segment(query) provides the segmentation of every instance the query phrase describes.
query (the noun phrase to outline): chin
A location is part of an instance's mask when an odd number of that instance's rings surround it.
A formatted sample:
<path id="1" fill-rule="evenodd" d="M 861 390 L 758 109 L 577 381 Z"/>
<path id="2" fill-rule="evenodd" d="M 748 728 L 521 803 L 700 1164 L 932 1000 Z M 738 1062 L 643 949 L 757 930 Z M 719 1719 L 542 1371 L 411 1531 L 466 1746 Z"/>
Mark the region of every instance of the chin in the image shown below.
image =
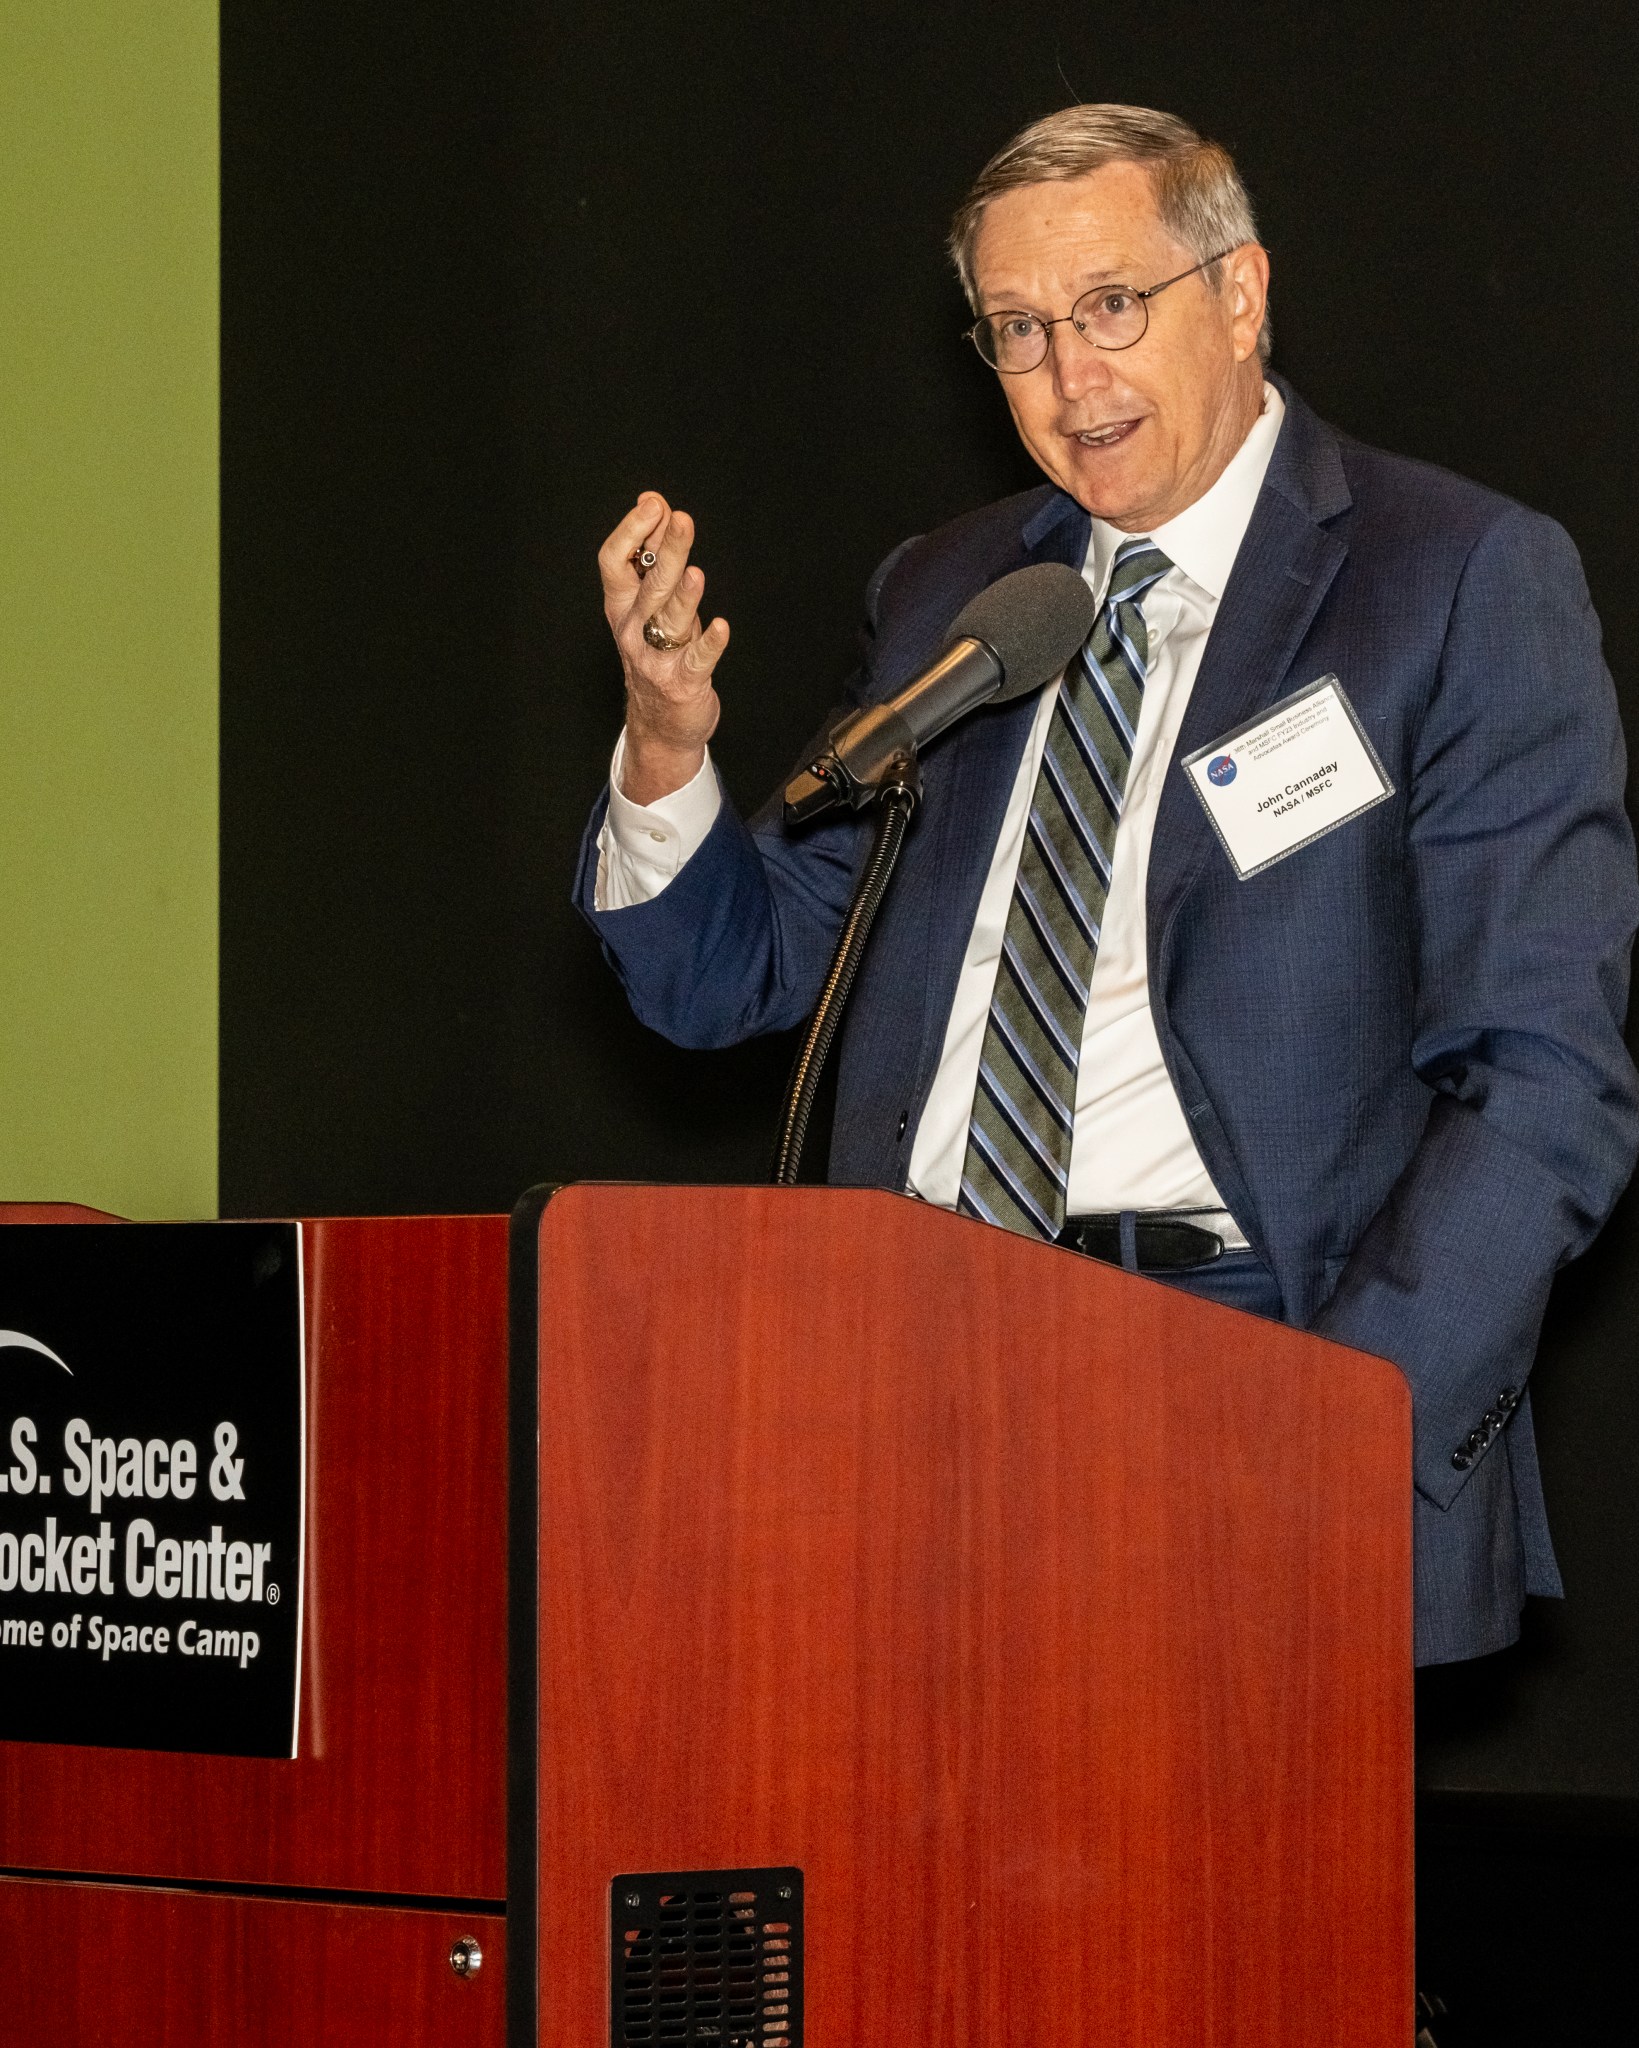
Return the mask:
<path id="1" fill-rule="evenodd" d="M 1142 525 L 1142 508 L 1156 501 L 1153 480 L 1111 464 L 1095 462 L 1084 465 L 1076 463 L 1060 478 L 1061 485 L 1090 515 L 1122 527 L 1131 519 Z"/>

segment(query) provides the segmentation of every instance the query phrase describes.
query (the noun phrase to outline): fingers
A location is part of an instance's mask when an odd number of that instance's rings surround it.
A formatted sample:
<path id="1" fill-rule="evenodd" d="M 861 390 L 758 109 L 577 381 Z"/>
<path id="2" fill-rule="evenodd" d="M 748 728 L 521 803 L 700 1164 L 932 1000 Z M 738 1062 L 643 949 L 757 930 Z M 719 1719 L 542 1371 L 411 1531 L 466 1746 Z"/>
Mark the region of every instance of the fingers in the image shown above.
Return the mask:
<path id="1" fill-rule="evenodd" d="M 697 611 L 705 586 L 704 573 L 692 565 L 685 569 L 669 595 L 646 588 L 639 606 L 645 620 L 652 619 L 669 638 L 675 641 L 689 641 L 694 638 L 698 624 Z M 658 567 L 645 582 L 651 585 L 658 572 Z"/>
<path id="2" fill-rule="evenodd" d="M 697 679 L 709 676 L 716 667 L 728 645 L 730 630 L 727 620 L 719 617 L 685 646 L 680 657 L 680 667 L 687 674 Z"/>
<path id="3" fill-rule="evenodd" d="M 645 548 L 657 548 L 671 515 L 669 505 L 657 492 L 645 491 L 604 542 L 598 553 L 599 570 L 604 589 L 606 610 L 612 618 L 630 608 L 641 578 L 631 556 Z"/>
<path id="4" fill-rule="evenodd" d="M 695 535 L 694 521 L 686 512 L 671 508 L 658 541 L 652 542 L 658 556 L 654 565 L 643 578 L 633 600 L 645 619 L 667 614 L 662 622 L 672 638 L 683 638 L 704 588 L 704 579 L 698 570 L 689 572 L 688 559 Z M 684 595 L 681 587 L 690 577 L 692 596 Z"/>
<path id="5" fill-rule="evenodd" d="M 705 627 L 699 615 L 706 577 L 688 558 L 696 536 L 693 519 L 654 492 L 644 492 L 605 540 L 598 556 L 607 618 L 621 655 L 627 688 L 628 769 L 647 761 L 663 779 L 708 741 L 720 710 L 712 677 L 729 641 L 729 624 L 719 617 Z M 674 646 L 655 648 L 643 636 L 650 622 Z M 653 551 L 653 563 L 645 574 L 632 558 L 644 548 Z"/>
<path id="6" fill-rule="evenodd" d="M 624 654 L 653 674 L 656 654 L 664 661 L 671 659 L 668 651 L 651 649 L 641 635 L 651 622 L 667 639 L 689 646 L 701 635 L 698 608 L 706 587 L 704 573 L 687 559 L 695 536 L 694 521 L 686 512 L 667 507 L 661 520 L 641 533 L 641 519 L 665 505 L 655 494 L 646 494 L 606 543 L 602 559 L 607 593 L 606 608 Z M 646 573 L 631 562 L 630 551 L 618 553 L 631 540 L 652 548 L 656 560 Z"/>
<path id="7" fill-rule="evenodd" d="M 669 638 L 685 642 L 695 636 L 697 607 L 704 590 L 704 576 L 687 562 L 695 531 L 690 515 L 670 508 L 660 494 L 646 491 L 603 543 L 598 559 L 604 590 L 606 617 L 623 645 L 629 641 L 628 627 L 634 619 L 639 627 L 653 618 Z M 636 558 L 646 548 L 656 557 L 647 571 Z"/>

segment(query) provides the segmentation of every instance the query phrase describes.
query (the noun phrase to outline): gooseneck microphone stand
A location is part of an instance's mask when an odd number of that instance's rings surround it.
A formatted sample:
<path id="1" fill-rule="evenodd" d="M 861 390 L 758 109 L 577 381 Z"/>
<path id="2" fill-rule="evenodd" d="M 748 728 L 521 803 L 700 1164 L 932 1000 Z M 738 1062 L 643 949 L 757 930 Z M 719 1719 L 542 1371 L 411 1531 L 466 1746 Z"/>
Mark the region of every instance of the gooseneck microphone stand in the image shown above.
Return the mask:
<path id="1" fill-rule="evenodd" d="M 795 1185 L 817 1086 L 865 952 L 871 930 L 888 888 L 922 787 L 915 750 L 896 752 L 877 784 L 878 819 L 874 840 L 848 909 L 815 1012 L 812 1017 L 790 1078 L 772 1172 L 774 1185 Z"/>

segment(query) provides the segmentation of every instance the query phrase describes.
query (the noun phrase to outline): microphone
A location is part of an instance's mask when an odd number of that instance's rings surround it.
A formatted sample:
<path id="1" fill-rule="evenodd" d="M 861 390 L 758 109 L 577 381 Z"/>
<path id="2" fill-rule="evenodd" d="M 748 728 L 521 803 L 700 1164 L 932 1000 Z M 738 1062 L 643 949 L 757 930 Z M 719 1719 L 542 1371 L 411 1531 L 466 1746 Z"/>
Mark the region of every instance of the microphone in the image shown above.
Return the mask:
<path id="1" fill-rule="evenodd" d="M 1041 688 L 1061 671 L 1091 631 L 1099 607 L 1083 576 L 1063 563 L 1032 565 L 1003 577 L 973 598 L 953 622 L 944 653 L 887 701 L 851 713 L 832 730 L 823 753 L 788 782 L 783 800 L 787 823 L 803 822 L 842 803 L 860 810 L 893 781 L 913 788 L 916 752 L 966 714 L 984 704 L 1007 701 Z"/>

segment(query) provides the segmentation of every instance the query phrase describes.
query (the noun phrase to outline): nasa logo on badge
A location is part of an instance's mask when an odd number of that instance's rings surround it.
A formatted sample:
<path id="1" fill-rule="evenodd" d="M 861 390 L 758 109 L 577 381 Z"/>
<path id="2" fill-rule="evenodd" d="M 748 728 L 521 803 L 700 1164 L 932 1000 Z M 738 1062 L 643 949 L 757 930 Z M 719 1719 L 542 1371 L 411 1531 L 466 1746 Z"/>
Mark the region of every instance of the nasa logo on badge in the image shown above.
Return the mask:
<path id="1" fill-rule="evenodd" d="M 1219 786 L 1227 785 L 1235 779 L 1237 772 L 1237 767 L 1233 758 L 1226 753 L 1214 759 L 1209 765 L 1207 772 L 1212 783 Z"/>

